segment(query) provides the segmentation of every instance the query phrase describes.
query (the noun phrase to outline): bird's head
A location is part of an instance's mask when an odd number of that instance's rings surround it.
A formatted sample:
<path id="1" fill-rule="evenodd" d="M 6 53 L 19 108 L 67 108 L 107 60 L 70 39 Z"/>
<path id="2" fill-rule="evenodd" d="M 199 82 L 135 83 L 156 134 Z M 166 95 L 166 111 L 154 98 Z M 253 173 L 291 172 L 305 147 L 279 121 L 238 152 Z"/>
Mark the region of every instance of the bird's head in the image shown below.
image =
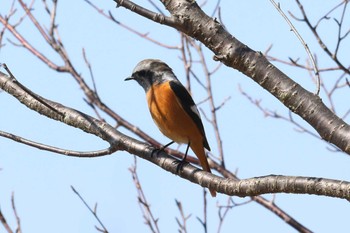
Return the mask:
<path id="1" fill-rule="evenodd" d="M 125 81 L 132 80 L 134 80 L 138 82 L 144 89 L 147 92 L 152 85 L 155 85 L 160 84 L 167 81 L 177 80 L 177 79 L 172 70 L 168 65 L 160 60 L 154 59 L 145 59 L 138 63 L 134 69 L 131 76 L 125 79 Z"/>

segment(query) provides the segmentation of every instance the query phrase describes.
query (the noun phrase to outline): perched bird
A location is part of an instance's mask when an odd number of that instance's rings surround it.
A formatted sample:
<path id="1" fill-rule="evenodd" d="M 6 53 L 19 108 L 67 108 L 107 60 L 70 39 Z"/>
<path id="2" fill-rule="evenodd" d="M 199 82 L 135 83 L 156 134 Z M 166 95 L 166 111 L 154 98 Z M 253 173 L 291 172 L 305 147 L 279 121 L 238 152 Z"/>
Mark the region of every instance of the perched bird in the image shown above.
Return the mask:
<path id="1" fill-rule="evenodd" d="M 171 68 L 166 64 L 160 60 L 152 59 L 147 59 L 138 63 L 134 69 L 131 77 L 125 79 L 125 81 L 130 80 L 135 80 L 142 86 L 145 91 L 148 105 L 151 115 L 155 123 L 163 134 L 173 141 L 161 148 L 163 149 L 175 142 L 180 143 L 184 143 L 188 144 L 183 162 L 185 161 L 189 146 L 198 158 L 203 169 L 208 172 L 211 173 L 204 148 L 210 150 L 198 109 L 191 96 L 186 89 L 180 82 L 174 74 Z M 217 196 L 215 190 L 209 190 L 213 197 Z"/>

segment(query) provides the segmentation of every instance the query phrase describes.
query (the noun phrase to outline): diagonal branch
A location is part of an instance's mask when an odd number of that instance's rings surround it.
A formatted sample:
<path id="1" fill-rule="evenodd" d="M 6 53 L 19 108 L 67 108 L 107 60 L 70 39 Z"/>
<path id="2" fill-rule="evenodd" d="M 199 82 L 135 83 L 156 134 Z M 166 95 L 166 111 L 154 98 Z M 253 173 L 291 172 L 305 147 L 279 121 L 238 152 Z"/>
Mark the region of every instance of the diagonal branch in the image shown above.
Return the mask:
<path id="1" fill-rule="evenodd" d="M 7 20 L 0 15 L 0 23 L 2 23 L 5 27 L 8 30 L 15 36 L 18 41 L 32 53 L 41 60 L 45 63 L 51 68 L 55 70 L 60 71 L 66 70 L 66 68 L 65 67 L 61 67 L 57 65 L 41 53 L 34 48 L 13 26 L 9 24 Z"/>
<path id="2" fill-rule="evenodd" d="M 280 6 L 280 3 L 277 4 L 274 0 L 270 0 L 270 1 L 274 6 L 277 10 L 282 16 L 288 24 L 298 39 L 305 49 L 307 54 L 308 55 L 313 67 L 314 72 L 316 77 L 316 89 L 315 94 L 318 95 L 319 95 L 320 89 L 320 79 L 318 67 L 312 54 L 308 46 L 305 42 L 304 40 L 295 27 L 289 19 L 282 10 Z"/>
<path id="3" fill-rule="evenodd" d="M 0 211 L 0 221 L 3 226 L 5 229 L 7 233 L 13 233 L 13 232 L 8 223 L 5 217 L 1 211 L 1 208 Z"/>
<path id="4" fill-rule="evenodd" d="M 81 195 L 71 184 L 71 188 L 72 190 L 78 197 L 88 209 L 93 215 L 95 218 L 99 223 L 103 230 L 103 231 L 100 232 L 107 233 L 108 233 L 108 231 L 106 227 L 104 225 L 100 218 L 98 217 L 96 209 L 97 203 L 95 206 L 94 210 L 92 209 Z M 95 227 L 99 230 L 99 229 L 96 225 Z"/>
<path id="5" fill-rule="evenodd" d="M 304 17 L 300 20 L 303 21 L 304 21 L 314 35 L 318 42 L 320 46 L 329 57 L 337 64 L 339 68 L 343 70 L 345 73 L 350 74 L 350 68 L 345 67 L 338 58 L 336 52 L 331 52 L 330 50 L 322 39 L 318 32 L 317 31 L 317 27 L 320 22 L 320 20 L 314 27 L 311 23 L 307 15 L 303 6 L 300 2 L 299 0 L 295 0 L 303 16 Z M 334 8 L 331 10 L 335 9 L 343 4 L 346 1 L 344 1 L 338 5 Z M 292 15 L 295 19 L 296 17 Z M 338 44 L 337 48 L 339 46 Z M 328 13 L 329 14 L 331 11 Z M 320 18 L 323 19 L 325 18 Z"/>
<path id="6" fill-rule="evenodd" d="M 158 224 L 159 218 L 155 217 L 152 211 L 151 206 L 146 197 L 145 193 L 143 189 L 137 173 L 137 160 L 135 155 L 134 158 L 134 164 L 129 169 L 130 173 L 131 171 L 133 181 L 137 190 L 138 199 L 138 203 L 142 213 L 146 225 L 148 225 L 150 230 L 154 233 L 160 233 L 160 230 Z"/>
<path id="7" fill-rule="evenodd" d="M 117 3 L 117 7 L 121 6 L 134 12 L 142 16 L 158 23 L 167 25 L 172 27 L 176 27 L 176 25 L 178 25 L 177 19 L 173 17 L 169 17 L 161 14 L 156 13 L 147 9 L 128 0 L 115 0 L 113 1 Z"/>

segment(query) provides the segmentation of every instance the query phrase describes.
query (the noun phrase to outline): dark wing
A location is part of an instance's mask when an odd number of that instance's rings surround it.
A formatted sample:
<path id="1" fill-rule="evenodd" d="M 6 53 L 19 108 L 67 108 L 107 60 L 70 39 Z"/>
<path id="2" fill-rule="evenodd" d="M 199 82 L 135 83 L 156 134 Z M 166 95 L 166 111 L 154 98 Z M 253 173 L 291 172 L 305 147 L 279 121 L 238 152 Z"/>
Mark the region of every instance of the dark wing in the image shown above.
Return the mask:
<path id="1" fill-rule="evenodd" d="M 210 151 L 210 148 L 207 140 L 202 122 L 199 113 L 195 104 L 191 96 L 186 89 L 181 83 L 174 81 L 170 81 L 169 84 L 171 88 L 174 92 L 178 98 L 180 102 L 182 107 L 193 120 L 202 134 L 204 139 L 203 142 L 204 147 Z"/>

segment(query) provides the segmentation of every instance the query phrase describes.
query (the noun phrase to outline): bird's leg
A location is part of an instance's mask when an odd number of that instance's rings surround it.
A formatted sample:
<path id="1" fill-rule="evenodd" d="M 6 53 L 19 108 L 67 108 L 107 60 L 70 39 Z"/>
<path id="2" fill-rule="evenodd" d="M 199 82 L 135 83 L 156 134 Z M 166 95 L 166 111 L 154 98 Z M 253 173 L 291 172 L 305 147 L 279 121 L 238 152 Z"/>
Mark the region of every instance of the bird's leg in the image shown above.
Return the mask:
<path id="1" fill-rule="evenodd" d="M 167 144 L 163 146 L 158 150 L 160 151 L 164 151 L 165 148 L 166 150 L 166 148 L 174 143 L 174 141 L 172 141 Z"/>
<path id="2" fill-rule="evenodd" d="M 185 155 L 182 160 L 182 162 L 186 162 L 186 160 L 188 152 L 190 146 L 190 142 L 189 141 L 186 149 Z"/>
<path id="3" fill-rule="evenodd" d="M 181 161 L 179 163 L 177 169 L 177 173 L 179 173 L 179 170 L 182 169 L 183 166 L 187 163 L 188 163 L 186 160 L 188 152 L 190 146 L 190 142 L 189 140 L 186 150 L 185 155 Z"/>
<path id="4" fill-rule="evenodd" d="M 171 141 L 171 142 L 165 145 L 158 149 L 154 149 L 152 152 L 152 157 L 153 155 L 153 153 L 157 152 L 156 153 L 157 155 L 161 152 L 163 151 L 169 146 L 175 142 L 173 141 Z"/>

